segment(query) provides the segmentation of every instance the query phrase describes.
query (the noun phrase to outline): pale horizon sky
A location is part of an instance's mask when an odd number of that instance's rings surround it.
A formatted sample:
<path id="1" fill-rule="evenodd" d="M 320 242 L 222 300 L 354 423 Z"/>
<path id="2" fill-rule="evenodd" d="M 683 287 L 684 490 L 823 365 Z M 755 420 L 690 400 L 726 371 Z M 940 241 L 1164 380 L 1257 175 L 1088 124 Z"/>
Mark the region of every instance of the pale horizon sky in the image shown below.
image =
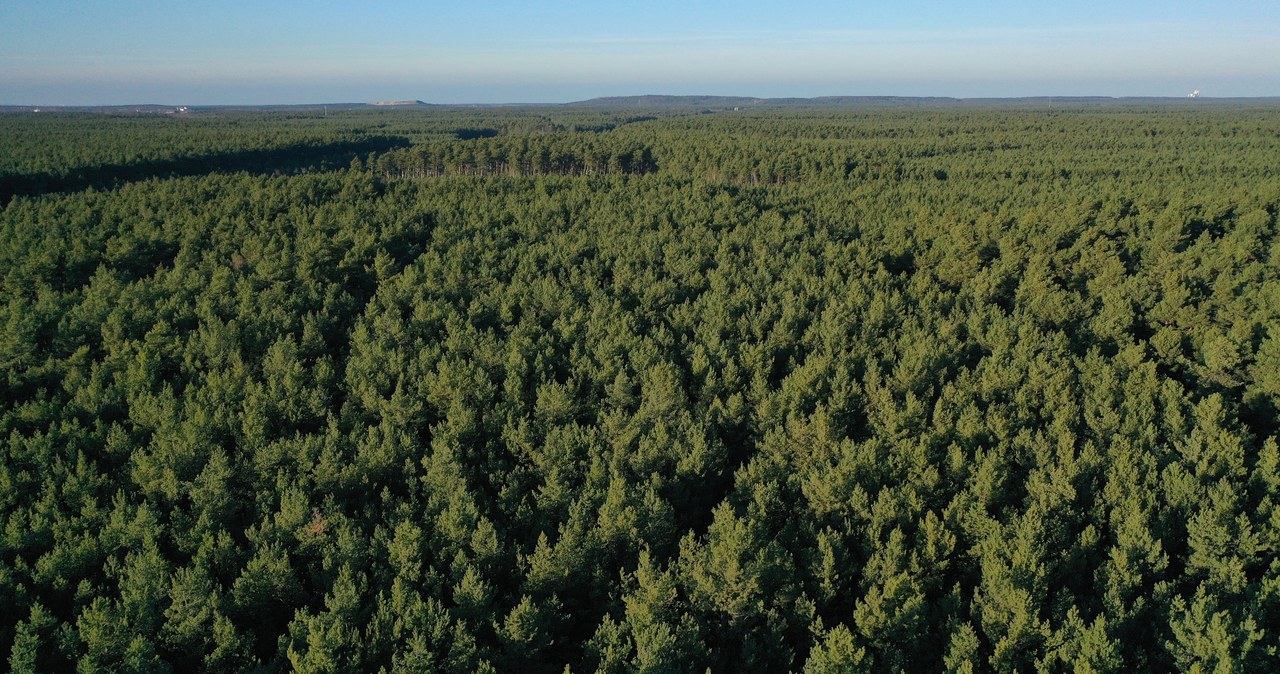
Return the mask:
<path id="1" fill-rule="evenodd" d="M 0 4 L 0 105 L 281 104 L 413 99 L 436 103 L 557 103 L 609 95 L 696 94 L 771 97 L 841 95 L 996 97 L 1055 95 L 1181 96 L 1198 87 L 1208 97 L 1280 96 L 1280 3 L 1269 0 L 1078 2 L 1045 7 L 1025 2 L 902 2 L 892 3 L 801 1 L 783 5 L 752 0 L 692 3 L 663 0 L 620 6 L 566 1 L 462 3 L 280 1 L 6 0 Z"/>

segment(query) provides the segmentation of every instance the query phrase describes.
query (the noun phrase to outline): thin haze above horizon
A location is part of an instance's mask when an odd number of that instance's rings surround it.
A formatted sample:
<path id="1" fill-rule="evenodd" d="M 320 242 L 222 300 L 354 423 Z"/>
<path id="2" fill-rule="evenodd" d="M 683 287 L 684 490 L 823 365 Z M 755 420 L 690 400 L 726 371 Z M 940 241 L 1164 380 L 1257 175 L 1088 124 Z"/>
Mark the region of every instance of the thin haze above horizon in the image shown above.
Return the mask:
<path id="1" fill-rule="evenodd" d="M 1261 0 L 1080 2 L 1042 7 L 1040 3 L 907 1 L 894 3 L 803 1 L 783 5 L 755 0 L 691 3 L 666 0 L 616 6 L 571 1 L 463 3 L 248 1 L 186 3 L 149 0 L 8 0 L 0 5 L 0 104 L 95 105 L 143 103 L 188 104 L 280 104 L 412 99 L 441 103 L 555 103 L 609 95 L 684 94 L 760 96 L 874 95 L 992 97 L 1052 95 L 1181 96 L 1196 88 L 1213 97 L 1280 96 L 1280 3 Z"/>

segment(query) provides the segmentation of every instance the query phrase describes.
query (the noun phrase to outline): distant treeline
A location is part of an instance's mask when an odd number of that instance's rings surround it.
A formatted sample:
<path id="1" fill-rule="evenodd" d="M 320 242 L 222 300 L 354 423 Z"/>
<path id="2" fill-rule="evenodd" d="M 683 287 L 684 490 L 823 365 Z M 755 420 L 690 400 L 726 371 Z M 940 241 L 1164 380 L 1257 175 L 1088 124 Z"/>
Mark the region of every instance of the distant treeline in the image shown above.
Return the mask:
<path id="1" fill-rule="evenodd" d="M 650 148 L 634 140 L 605 135 L 583 133 L 560 133 L 541 136 L 488 136 L 478 133 L 468 133 L 469 142 L 431 143 L 380 155 L 373 167 L 381 175 L 388 178 L 430 178 L 454 175 L 473 176 L 499 175 L 512 176 L 533 176 L 546 175 L 573 176 L 603 174 L 619 175 L 652 173 L 658 171 L 658 164 Z"/>

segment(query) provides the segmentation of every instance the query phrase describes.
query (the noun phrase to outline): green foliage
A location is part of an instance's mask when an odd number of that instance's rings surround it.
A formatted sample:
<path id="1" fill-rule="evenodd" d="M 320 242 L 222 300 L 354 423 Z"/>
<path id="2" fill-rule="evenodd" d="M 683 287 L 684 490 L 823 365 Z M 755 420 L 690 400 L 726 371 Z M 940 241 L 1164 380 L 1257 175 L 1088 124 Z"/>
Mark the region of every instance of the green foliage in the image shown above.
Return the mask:
<path id="1" fill-rule="evenodd" d="M 187 116 L 0 115 L 0 604 L 0 647 L 13 671 L 730 672 L 1244 672 L 1280 670 L 1280 247 L 1275 105 L 1144 108 L 1118 103 L 1045 110 L 961 106 L 912 110 L 837 108 L 726 111 L 533 108 L 255 112 L 196 111 Z"/>

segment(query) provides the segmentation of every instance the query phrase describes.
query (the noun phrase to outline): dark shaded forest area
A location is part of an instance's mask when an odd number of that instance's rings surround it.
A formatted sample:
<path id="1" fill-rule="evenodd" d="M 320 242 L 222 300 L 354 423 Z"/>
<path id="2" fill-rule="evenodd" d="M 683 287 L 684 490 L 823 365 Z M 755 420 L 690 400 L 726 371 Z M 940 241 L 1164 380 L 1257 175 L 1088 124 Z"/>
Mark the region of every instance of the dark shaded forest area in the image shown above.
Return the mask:
<path id="1" fill-rule="evenodd" d="M 1174 106 L 876 110 L 849 108 L 732 111 L 529 108 L 336 111 L 332 113 L 205 112 L 182 116 L 0 115 L 0 655 L 13 671 L 230 672 L 1243 672 L 1280 671 L 1280 246 L 1280 107 Z"/>

